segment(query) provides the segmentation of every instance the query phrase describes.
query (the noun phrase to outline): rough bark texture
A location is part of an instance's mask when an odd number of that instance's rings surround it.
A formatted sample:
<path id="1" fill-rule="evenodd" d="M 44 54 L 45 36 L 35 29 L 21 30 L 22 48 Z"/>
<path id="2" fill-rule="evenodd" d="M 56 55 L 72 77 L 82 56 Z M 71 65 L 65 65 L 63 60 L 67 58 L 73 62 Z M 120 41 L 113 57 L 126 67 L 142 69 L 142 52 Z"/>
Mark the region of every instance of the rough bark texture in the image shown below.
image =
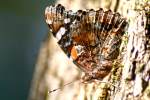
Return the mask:
<path id="1" fill-rule="evenodd" d="M 145 28 L 149 26 L 148 24 L 149 24 L 147 20 L 149 20 L 149 14 L 148 16 L 149 11 L 143 10 L 146 9 L 142 7 L 145 7 L 138 4 L 140 4 L 144 3 L 144 1 L 140 2 L 137 1 L 134 3 L 138 5 L 136 5 L 135 5 L 134 9 L 129 9 L 129 13 L 127 15 L 130 21 L 129 22 L 129 27 L 127 31 L 128 33 L 128 41 L 126 55 L 124 55 L 124 61 L 123 65 L 124 65 L 121 78 L 121 82 L 119 86 L 120 87 L 120 91 L 116 92 L 115 100 L 119 100 L 117 99 L 119 98 L 123 100 L 149 100 L 150 98 L 150 75 L 150 42 L 149 31 Z M 146 5 L 146 4 L 147 3 L 143 4 Z M 139 8 L 137 7 L 139 6 Z"/>
<path id="2" fill-rule="evenodd" d="M 120 55 L 114 63 L 111 73 L 103 80 L 104 84 L 98 80 L 91 82 L 86 83 L 82 83 L 78 80 L 80 77 L 81 72 L 79 70 L 66 56 L 58 46 L 54 38 L 50 36 L 43 42 L 39 55 L 37 62 L 30 92 L 29 96 L 29 100 L 150 100 L 150 41 L 150 32 L 146 30 L 150 30 L 150 13 L 148 9 L 150 9 L 150 1 L 148 0 L 90 0 L 61 0 L 57 2 L 60 3 L 67 7 L 68 9 L 72 9 L 95 8 L 101 7 L 105 9 L 112 9 L 113 11 L 117 11 L 127 18 L 129 25 L 123 38 L 122 43 L 120 50 Z M 52 90 L 61 87 L 61 89 L 54 92 L 48 94 L 48 90 Z M 72 81 L 76 81 L 71 84 L 64 87 L 63 85 Z"/>

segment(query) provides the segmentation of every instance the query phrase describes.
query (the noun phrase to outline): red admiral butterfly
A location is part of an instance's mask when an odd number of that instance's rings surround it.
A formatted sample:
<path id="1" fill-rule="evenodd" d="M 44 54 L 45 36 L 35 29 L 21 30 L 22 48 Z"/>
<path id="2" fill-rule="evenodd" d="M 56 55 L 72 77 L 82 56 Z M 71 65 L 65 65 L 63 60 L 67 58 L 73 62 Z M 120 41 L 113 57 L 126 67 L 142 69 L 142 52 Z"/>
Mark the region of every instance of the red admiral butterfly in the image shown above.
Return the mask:
<path id="1" fill-rule="evenodd" d="M 58 43 L 67 56 L 72 59 L 76 66 L 80 68 L 81 70 L 85 72 L 86 77 L 82 79 L 87 81 L 93 79 L 101 79 L 108 75 L 109 74 L 111 70 L 113 65 L 113 61 L 118 57 L 119 53 L 119 49 L 121 42 L 121 38 L 124 32 L 124 29 L 127 23 L 126 22 L 124 18 L 122 18 L 120 14 L 112 12 L 111 10 L 105 11 L 101 8 L 99 10 L 95 10 L 91 9 L 83 11 L 84 10 L 79 10 L 76 12 L 74 12 L 70 10 L 65 10 L 65 7 L 60 4 L 59 4 L 55 6 L 50 6 L 46 8 L 45 12 L 46 22 L 48 25 L 51 31 L 58 41 Z"/>

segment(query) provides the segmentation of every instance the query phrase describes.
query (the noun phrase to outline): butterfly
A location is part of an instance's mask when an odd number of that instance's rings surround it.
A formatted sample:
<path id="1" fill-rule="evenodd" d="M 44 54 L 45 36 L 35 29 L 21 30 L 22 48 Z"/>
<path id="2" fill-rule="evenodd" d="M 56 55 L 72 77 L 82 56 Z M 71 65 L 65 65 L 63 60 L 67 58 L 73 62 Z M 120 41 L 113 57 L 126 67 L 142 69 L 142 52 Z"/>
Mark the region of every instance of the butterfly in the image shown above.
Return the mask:
<path id="1" fill-rule="evenodd" d="M 85 73 L 85 77 L 83 77 L 83 80 L 88 81 L 92 79 L 102 79 L 109 74 L 111 70 L 113 65 L 113 61 L 118 58 L 119 52 L 119 48 L 121 43 L 121 39 L 124 33 L 126 25 L 127 25 L 126 19 L 124 18 L 118 13 L 113 12 L 110 10 L 104 11 L 101 7 L 97 10 L 91 9 L 83 10 L 79 10 L 75 12 L 71 10 L 65 10 L 65 7 L 60 4 L 54 6 L 52 5 L 48 6 L 45 10 L 45 18 L 47 25 L 48 23 L 49 28 L 53 35 L 57 40 L 58 43 L 60 47 L 70 59 L 72 59 L 73 63 L 78 67 Z"/>

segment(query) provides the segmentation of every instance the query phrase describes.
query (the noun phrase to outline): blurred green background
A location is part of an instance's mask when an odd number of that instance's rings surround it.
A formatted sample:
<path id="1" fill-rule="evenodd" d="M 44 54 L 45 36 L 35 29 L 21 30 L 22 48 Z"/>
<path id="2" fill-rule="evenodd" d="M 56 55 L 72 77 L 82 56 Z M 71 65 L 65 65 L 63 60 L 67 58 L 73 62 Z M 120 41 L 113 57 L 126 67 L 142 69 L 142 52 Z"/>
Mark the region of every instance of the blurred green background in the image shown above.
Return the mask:
<path id="1" fill-rule="evenodd" d="M 44 11 L 46 6 L 52 3 L 56 0 L 0 0 L 0 100 L 27 100 L 27 98 L 32 77 L 38 53 L 39 48 L 42 41 L 46 36 L 48 32 L 48 28 L 45 22 L 44 17 Z"/>

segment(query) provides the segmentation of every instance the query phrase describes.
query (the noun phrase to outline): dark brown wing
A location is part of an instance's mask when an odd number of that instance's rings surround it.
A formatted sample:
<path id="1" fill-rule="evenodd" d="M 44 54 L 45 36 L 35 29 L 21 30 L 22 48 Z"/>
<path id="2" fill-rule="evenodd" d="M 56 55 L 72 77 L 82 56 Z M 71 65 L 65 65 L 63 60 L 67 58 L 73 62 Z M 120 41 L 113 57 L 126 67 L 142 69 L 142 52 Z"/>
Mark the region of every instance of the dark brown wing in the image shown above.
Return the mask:
<path id="1" fill-rule="evenodd" d="M 60 46 L 70 58 L 72 58 L 75 64 L 87 74 L 93 78 L 102 78 L 106 76 L 110 71 L 112 67 L 112 64 L 113 60 L 117 58 L 119 54 L 119 49 L 121 42 L 121 38 L 123 34 L 126 23 L 125 19 L 121 17 L 120 13 L 115 13 L 110 10 L 106 11 L 104 11 L 101 7 L 98 11 L 97 9 L 96 11 L 92 9 L 84 11 L 80 10 L 76 11 L 78 12 L 66 11 L 65 9 L 62 5 L 59 5 L 55 6 L 51 6 L 46 8 L 45 13 L 46 18 L 46 22 L 49 26 L 53 34 L 57 39 Z"/>

